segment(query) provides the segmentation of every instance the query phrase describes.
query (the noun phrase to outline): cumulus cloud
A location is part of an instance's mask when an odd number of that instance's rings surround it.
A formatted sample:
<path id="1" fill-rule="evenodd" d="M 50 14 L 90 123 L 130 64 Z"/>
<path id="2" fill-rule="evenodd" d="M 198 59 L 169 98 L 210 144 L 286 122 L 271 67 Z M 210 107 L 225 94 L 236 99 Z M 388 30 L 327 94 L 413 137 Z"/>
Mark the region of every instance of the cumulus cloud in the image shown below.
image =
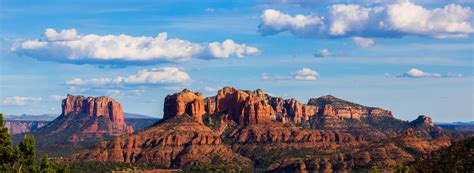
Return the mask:
<path id="1" fill-rule="evenodd" d="M 75 29 L 69 29 L 58 32 L 55 29 L 47 28 L 41 39 L 16 42 L 11 48 L 14 53 L 35 58 L 39 60 L 78 64 L 114 64 L 127 62 L 128 64 L 141 65 L 146 65 L 163 62 L 183 62 L 192 58 L 215 59 L 219 59 L 228 58 L 234 56 L 241 57 L 259 54 L 258 48 L 236 43 L 232 40 L 228 39 L 223 42 L 199 43 L 195 43 L 177 38 L 169 38 L 166 32 L 159 33 L 157 37 L 145 37 L 147 36 L 136 37 L 122 34 L 120 35 L 97 35 L 93 34 L 79 35 Z"/>
<path id="2" fill-rule="evenodd" d="M 309 15 L 307 16 L 298 14 L 300 15 L 291 16 L 287 14 L 282 13 L 279 11 L 271 9 L 266 9 L 261 16 L 261 23 L 259 26 L 259 32 L 264 35 L 272 35 L 277 33 L 282 32 L 288 31 L 295 35 L 303 37 L 315 35 L 318 32 L 324 28 L 323 18 L 313 15 Z"/>
<path id="3" fill-rule="evenodd" d="M 202 56 L 205 58 L 214 58 L 223 59 L 227 58 L 231 56 L 235 56 L 241 58 L 247 55 L 255 55 L 259 53 L 258 49 L 254 47 L 247 46 L 244 44 L 238 44 L 233 41 L 228 39 L 221 43 L 217 42 L 210 43 L 207 45 L 205 53 L 206 53 L 206 51 L 208 56 Z"/>
<path id="4" fill-rule="evenodd" d="M 190 77 L 186 72 L 179 68 L 175 67 L 164 67 L 160 68 L 153 68 L 149 70 L 147 69 L 140 70 L 137 74 L 131 75 L 124 77 L 120 76 L 114 77 L 94 78 L 90 79 L 86 79 L 76 78 L 65 82 L 66 85 L 77 86 L 93 86 L 116 85 L 145 85 L 152 84 L 150 85 L 169 84 L 177 84 L 184 83 L 190 81 Z"/>
<path id="5" fill-rule="evenodd" d="M 351 38 L 353 42 L 357 44 L 359 46 L 363 48 L 366 48 L 371 46 L 375 44 L 375 41 L 373 39 L 358 37 L 353 37 Z"/>
<path id="6" fill-rule="evenodd" d="M 38 102 L 39 102 L 43 99 L 40 97 L 28 97 L 15 96 L 11 97 L 7 97 L 3 100 L 3 104 L 8 105 L 12 105 L 21 106 Z"/>
<path id="7" fill-rule="evenodd" d="M 394 3 L 385 3 L 380 6 L 370 7 L 366 7 L 356 4 L 336 4 L 329 6 L 328 17 L 309 15 L 298 14 L 293 16 L 275 10 L 269 9 L 264 11 L 261 17 L 261 23 L 259 26 L 259 32 L 263 35 L 270 35 L 288 31 L 297 36 L 308 38 L 330 38 L 353 37 L 397 37 L 409 35 L 423 36 L 437 38 L 451 38 L 466 37 L 474 31 L 470 20 L 472 13 L 470 8 L 455 4 L 450 4 L 440 8 L 429 9 L 406 0 L 402 0 Z"/>
<path id="8" fill-rule="evenodd" d="M 403 74 L 402 76 L 401 74 L 401 77 L 416 78 L 420 78 L 437 77 L 441 77 L 441 74 L 435 73 L 430 73 L 424 72 L 418 69 L 414 68 L 411 69 Z"/>
<path id="9" fill-rule="evenodd" d="M 462 78 L 463 76 L 462 74 L 458 73 L 449 73 L 445 75 L 444 75 L 437 73 L 433 73 L 425 72 L 421 70 L 416 68 L 413 68 L 403 74 L 398 76 L 398 77 L 407 78 L 442 78 L 440 77 L 447 78 Z"/>
<path id="10" fill-rule="evenodd" d="M 295 72 L 293 76 L 295 80 L 300 80 L 309 81 L 316 80 L 317 77 L 319 77 L 319 73 L 314 70 L 313 70 L 309 68 L 303 68 Z"/>
<path id="11" fill-rule="evenodd" d="M 323 50 L 319 50 L 313 55 L 316 57 L 325 57 L 330 55 L 332 53 L 327 49 L 321 49 Z"/>

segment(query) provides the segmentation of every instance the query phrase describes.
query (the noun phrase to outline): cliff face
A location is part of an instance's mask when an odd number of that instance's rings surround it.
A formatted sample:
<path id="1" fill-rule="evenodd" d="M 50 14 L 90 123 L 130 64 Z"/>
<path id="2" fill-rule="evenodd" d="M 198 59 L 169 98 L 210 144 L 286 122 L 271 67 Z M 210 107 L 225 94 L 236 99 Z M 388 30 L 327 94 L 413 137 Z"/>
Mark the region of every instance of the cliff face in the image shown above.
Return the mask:
<path id="1" fill-rule="evenodd" d="M 291 122 L 296 124 L 308 122 L 311 118 L 316 117 L 333 116 L 343 118 L 359 120 L 362 117 L 369 117 L 386 116 L 391 117 L 391 112 L 378 108 L 363 106 L 336 98 L 332 96 L 325 96 L 318 98 L 313 98 L 308 101 L 308 104 L 303 104 L 293 98 L 285 99 L 278 97 L 274 97 L 264 93 L 262 90 L 248 91 L 238 89 L 230 87 L 224 87 L 218 91 L 216 96 L 205 98 L 199 93 L 194 93 L 186 89 L 178 93 L 172 95 L 168 95 L 165 99 L 164 114 L 165 118 L 172 116 L 184 114 L 185 113 L 194 117 L 200 122 L 202 122 L 202 115 L 207 114 L 223 113 L 228 115 L 229 120 L 233 120 L 240 125 L 246 125 L 251 124 L 255 125 L 268 123 L 275 120 L 285 123 Z"/>
<path id="2" fill-rule="evenodd" d="M 164 109 L 164 119 L 165 119 L 178 115 L 182 115 L 186 113 L 186 114 L 191 116 L 195 118 L 198 122 L 202 122 L 202 115 L 206 113 L 204 108 L 205 104 L 203 95 L 202 94 L 198 92 L 194 93 L 189 90 L 185 89 L 184 90 L 178 93 L 172 94 L 174 95 L 169 95 L 165 98 Z"/>
<path id="3" fill-rule="evenodd" d="M 67 96 L 62 102 L 62 115 L 71 115 L 69 114 L 78 115 L 83 114 L 96 117 L 104 116 L 111 120 L 114 124 L 120 127 L 129 128 L 125 125 L 124 118 L 124 114 L 121 105 L 113 99 L 109 97 L 102 96 L 97 98 L 80 96 L 67 95 Z"/>
<path id="4" fill-rule="evenodd" d="M 89 97 L 68 95 L 62 102 L 62 114 L 57 118 L 43 128 L 39 129 L 32 134 L 51 136 L 57 136 L 58 140 L 63 140 L 73 142 L 79 142 L 89 140 L 96 140 L 131 133 L 133 132 L 133 128 L 125 123 L 123 110 L 120 104 L 112 98 L 104 96 L 100 97 Z"/>
<path id="5" fill-rule="evenodd" d="M 330 95 L 326 95 L 318 98 L 312 98 L 308 101 L 308 105 L 318 106 L 323 108 L 321 114 L 327 116 L 333 116 L 345 118 L 359 119 L 362 117 L 377 117 L 381 116 L 392 117 L 391 111 L 385 110 L 378 108 L 373 107 L 369 107 L 354 103 L 340 99 Z"/>

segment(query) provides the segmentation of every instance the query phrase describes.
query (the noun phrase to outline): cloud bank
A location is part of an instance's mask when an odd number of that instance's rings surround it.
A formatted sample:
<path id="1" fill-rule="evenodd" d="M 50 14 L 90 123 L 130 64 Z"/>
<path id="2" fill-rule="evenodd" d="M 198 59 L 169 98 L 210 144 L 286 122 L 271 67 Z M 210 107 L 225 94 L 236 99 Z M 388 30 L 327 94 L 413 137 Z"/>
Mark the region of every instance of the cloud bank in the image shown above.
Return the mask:
<path id="1" fill-rule="evenodd" d="M 93 34 L 83 35 L 79 35 L 75 29 L 70 29 L 58 31 L 48 28 L 40 39 L 17 42 L 11 47 L 11 51 L 17 54 L 32 57 L 44 61 L 52 61 L 75 64 L 111 64 L 123 62 L 136 65 L 147 65 L 165 62 L 183 62 L 192 58 L 211 59 L 223 59 L 231 57 L 244 57 L 258 54 L 259 50 L 255 47 L 237 43 L 232 40 L 228 39 L 222 42 L 200 43 L 195 43 L 177 38 L 169 38 L 166 32 L 159 33 L 157 37 L 145 37 L 147 36 L 136 37 L 122 34 L 120 35 L 97 35 Z"/>
<path id="2" fill-rule="evenodd" d="M 173 67 L 164 67 L 160 68 L 146 69 L 141 70 L 136 74 L 123 77 L 122 76 L 112 77 L 98 78 L 86 79 L 76 78 L 65 82 L 66 85 L 77 86 L 105 86 L 110 85 L 114 86 L 127 85 L 159 85 L 178 84 L 182 84 L 187 82 L 191 80 L 189 75 L 186 72 L 179 68 Z"/>
<path id="3" fill-rule="evenodd" d="M 11 97 L 7 97 L 3 100 L 3 104 L 8 105 L 10 105 L 21 106 L 38 102 L 39 102 L 43 99 L 40 97 L 26 97 L 15 96 Z"/>
<path id="4" fill-rule="evenodd" d="M 263 35 L 273 35 L 282 32 L 289 32 L 298 37 L 311 38 L 333 38 L 356 37 L 399 37 L 412 35 L 436 38 L 454 38 L 465 37 L 474 32 L 470 19 L 472 14 L 471 8 L 453 4 L 446 5 L 442 8 L 427 9 L 422 6 L 413 3 L 407 0 L 402 0 L 394 3 L 388 3 L 380 6 L 370 7 L 366 7 L 356 4 L 337 4 L 328 6 L 328 16 L 305 15 L 299 14 L 292 16 L 273 9 L 268 9 L 263 12 L 261 16 L 261 22 L 259 26 L 259 32 Z"/>

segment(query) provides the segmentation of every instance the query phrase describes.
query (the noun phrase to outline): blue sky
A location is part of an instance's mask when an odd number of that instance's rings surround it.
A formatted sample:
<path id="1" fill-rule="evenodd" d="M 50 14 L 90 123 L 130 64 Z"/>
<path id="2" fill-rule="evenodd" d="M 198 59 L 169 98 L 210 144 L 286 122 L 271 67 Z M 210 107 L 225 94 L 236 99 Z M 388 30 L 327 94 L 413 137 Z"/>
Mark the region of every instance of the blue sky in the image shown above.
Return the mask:
<path id="1" fill-rule="evenodd" d="M 397 118 L 410 120 L 421 114 L 429 115 L 436 121 L 474 121 L 474 79 L 473 74 L 474 58 L 472 1 L 452 1 L 445 3 L 429 0 L 370 3 L 363 1 L 301 1 L 290 2 L 284 1 L 161 1 L 157 2 L 141 1 L 80 1 L 76 2 L 40 1 L 2 1 L 0 5 L 0 38 L 1 43 L 0 66 L 0 111 L 6 114 L 27 114 L 60 113 L 60 99 L 69 93 L 90 96 L 108 95 L 115 98 L 123 105 L 124 111 L 162 117 L 164 96 L 185 88 L 202 92 L 207 96 L 215 95 L 217 89 L 224 86 L 253 90 L 260 88 L 268 93 L 286 98 L 294 97 L 304 103 L 310 98 L 330 94 L 340 98 L 363 104 L 392 110 Z"/>

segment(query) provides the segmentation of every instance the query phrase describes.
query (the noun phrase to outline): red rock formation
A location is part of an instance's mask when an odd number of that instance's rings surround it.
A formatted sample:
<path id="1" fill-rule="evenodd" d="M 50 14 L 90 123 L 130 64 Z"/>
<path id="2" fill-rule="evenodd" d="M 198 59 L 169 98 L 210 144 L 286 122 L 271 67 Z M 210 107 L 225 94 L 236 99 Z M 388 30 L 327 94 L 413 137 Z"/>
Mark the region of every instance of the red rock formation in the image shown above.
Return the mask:
<path id="1" fill-rule="evenodd" d="M 371 110 L 370 108 L 369 115 L 372 116 L 392 116 L 392 112 L 390 111 L 385 110 L 378 108 L 372 108 Z"/>
<path id="2" fill-rule="evenodd" d="M 214 114 L 216 109 L 216 97 L 208 97 L 206 98 L 205 99 L 205 112 L 209 114 Z"/>
<path id="3" fill-rule="evenodd" d="M 145 163 L 157 165 L 166 168 L 181 168 L 187 166 L 192 166 L 218 164 L 235 165 L 243 167 L 251 166 L 252 162 L 248 159 L 234 152 L 224 144 L 223 146 L 219 134 L 204 125 L 193 120 L 189 117 L 184 115 L 178 115 L 169 118 L 157 125 L 129 136 L 123 136 L 116 138 L 112 141 L 103 141 L 97 148 L 83 151 L 72 156 L 71 159 L 75 160 L 102 161 L 106 161 L 132 163 Z"/>
<path id="4" fill-rule="evenodd" d="M 239 125 L 254 124 L 264 124 L 268 123 L 272 120 L 275 120 L 275 112 L 272 107 L 269 103 L 266 95 L 261 90 L 257 90 L 253 92 L 245 92 L 234 88 L 228 87 L 224 87 L 223 89 L 219 90 L 216 99 L 216 112 L 220 112 L 227 113 L 230 119 L 236 121 Z"/>
<path id="5" fill-rule="evenodd" d="M 297 101 L 296 99 L 292 98 L 291 99 L 285 100 L 285 105 L 284 107 L 286 108 L 288 116 L 290 116 L 293 120 L 296 123 L 300 123 L 302 119 L 303 115 L 302 104 Z"/>
<path id="6" fill-rule="evenodd" d="M 116 129 L 120 131 L 125 131 L 129 133 L 133 133 L 133 128 L 125 124 L 123 112 L 121 105 L 113 99 L 109 97 L 105 96 L 98 97 L 94 98 L 94 97 L 74 96 L 68 94 L 66 98 L 62 102 L 62 116 L 77 115 L 85 115 L 95 117 L 105 116 L 112 121 L 113 125 L 120 129 Z"/>
<path id="7" fill-rule="evenodd" d="M 325 106 L 324 104 L 324 107 L 322 111 L 322 115 L 327 116 L 335 116 L 336 114 L 335 110 L 334 109 L 330 104 L 326 104 Z"/>
<path id="8" fill-rule="evenodd" d="M 287 116 L 287 112 L 285 106 L 284 108 L 285 104 L 285 100 L 283 98 L 277 97 L 269 97 L 269 102 L 271 106 L 272 106 L 276 113 L 277 113 L 282 116 Z"/>
<path id="9" fill-rule="evenodd" d="M 345 118 L 360 119 L 360 117 L 375 116 L 385 116 L 392 117 L 392 112 L 378 108 L 372 107 L 368 107 L 358 104 L 343 100 L 330 95 L 326 95 L 318 98 L 312 98 L 308 101 L 308 105 L 312 105 L 317 106 L 324 108 L 322 111 L 322 115 L 331 116 L 336 116 L 341 118 Z"/>
<path id="10" fill-rule="evenodd" d="M 205 113 L 204 104 L 205 106 L 204 98 L 202 94 L 198 92 L 194 93 L 190 90 L 184 89 L 184 90 L 178 93 L 171 95 L 166 96 L 165 100 L 164 109 L 164 118 L 174 117 L 172 116 L 187 114 L 195 118 L 197 121 L 202 123 L 202 117 Z"/>
<path id="11" fill-rule="evenodd" d="M 418 118 L 411 122 L 409 122 L 413 125 L 421 126 L 422 125 L 429 126 L 433 126 L 432 120 L 431 117 L 423 115 L 419 115 L 421 116 L 418 116 Z"/>
<path id="12" fill-rule="evenodd" d="M 311 117 L 316 116 L 317 116 L 317 115 L 319 108 L 315 106 L 309 105 L 304 105 L 302 106 L 303 120 L 301 121 L 308 121 Z"/>

